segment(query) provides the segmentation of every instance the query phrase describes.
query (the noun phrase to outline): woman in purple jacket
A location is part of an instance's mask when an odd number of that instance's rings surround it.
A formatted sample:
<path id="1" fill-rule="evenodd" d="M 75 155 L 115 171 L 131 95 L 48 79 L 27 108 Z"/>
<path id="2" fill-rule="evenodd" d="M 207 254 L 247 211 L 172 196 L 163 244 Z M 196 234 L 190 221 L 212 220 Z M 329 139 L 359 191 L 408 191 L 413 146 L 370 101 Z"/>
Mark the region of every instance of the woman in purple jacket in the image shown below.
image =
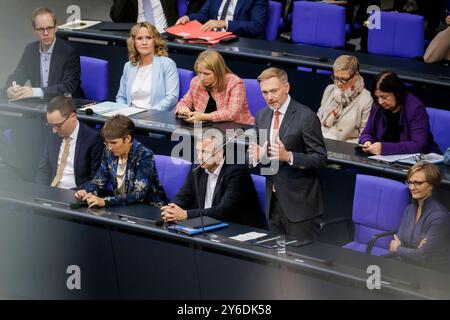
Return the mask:
<path id="1" fill-rule="evenodd" d="M 367 124 L 360 137 L 359 143 L 364 145 L 363 151 L 370 154 L 379 155 L 405 154 L 416 153 L 441 153 L 430 132 L 428 116 L 424 104 L 416 97 L 407 91 L 403 83 L 394 72 L 388 71 L 384 71 L 377 76 L 372 84 L 371 93 L 374 101 Z"/>

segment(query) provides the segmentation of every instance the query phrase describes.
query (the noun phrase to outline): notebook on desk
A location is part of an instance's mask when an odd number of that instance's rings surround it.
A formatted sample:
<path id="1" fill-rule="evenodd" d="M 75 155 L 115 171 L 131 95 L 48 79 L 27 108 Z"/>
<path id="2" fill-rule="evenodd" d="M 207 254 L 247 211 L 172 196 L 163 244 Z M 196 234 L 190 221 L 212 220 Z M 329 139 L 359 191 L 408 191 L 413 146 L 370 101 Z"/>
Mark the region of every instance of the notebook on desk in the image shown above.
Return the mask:
<path id="1" fill-rule="evenodd" d="M 203 227 L 202 226 L 202 221 L 200 217 L 190 219 L 182 221 L 178 224 L 170 225 L 168 228 L 169 230 L 188 235 L 195 235 L 203 232 L 203 228 L 205 232 L 214 230 L 224 228 L 228 226 L 228 224 L 215 219 L 208 216 L 203 216 Z"/>

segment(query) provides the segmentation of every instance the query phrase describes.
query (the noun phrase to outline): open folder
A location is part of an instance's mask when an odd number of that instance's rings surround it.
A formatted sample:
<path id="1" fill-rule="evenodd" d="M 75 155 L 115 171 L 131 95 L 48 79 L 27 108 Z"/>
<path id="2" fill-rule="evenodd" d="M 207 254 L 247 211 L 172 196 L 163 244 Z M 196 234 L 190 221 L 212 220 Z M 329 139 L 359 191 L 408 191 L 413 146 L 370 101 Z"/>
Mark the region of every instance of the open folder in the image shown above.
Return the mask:
<path id="1" fill-rule="evenodd" d="M 202 24 L 196 20 L 189 22 L 185 24 L 181 24 L 166 28 L 165 31 L 176 38 L 184 40 L 190 43 L 209 44 L 216 44 L 224 40 L 228 40 L 237 37 L 232 32 L 210 31 L 201 31 Z"/>

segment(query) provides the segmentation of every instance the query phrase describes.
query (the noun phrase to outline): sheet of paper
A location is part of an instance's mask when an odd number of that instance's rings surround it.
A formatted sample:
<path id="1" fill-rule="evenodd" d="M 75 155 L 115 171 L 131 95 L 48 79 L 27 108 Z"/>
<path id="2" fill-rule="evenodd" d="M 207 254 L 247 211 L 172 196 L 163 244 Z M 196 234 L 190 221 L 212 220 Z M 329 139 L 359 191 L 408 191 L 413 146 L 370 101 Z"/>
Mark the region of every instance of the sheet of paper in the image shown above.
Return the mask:
<path id="1" fill-rule="evenodd" d="M 236 236 L 229 238 L 239 241 L 243 241 L 241 242 L 257 239 L 263 237 L 267 235 L 266 233 L 251 232 L 247 232 L 249 233 L 240 234 Z"/>
<path id="2" fill-rule="evenodd" d="M 91 27 L 94 25 L 98 24 L 102 21 L 84 20 L 75 20 L 68 23 L 58 26 L 59 29 L 74 30 L 79 30 Z"/>

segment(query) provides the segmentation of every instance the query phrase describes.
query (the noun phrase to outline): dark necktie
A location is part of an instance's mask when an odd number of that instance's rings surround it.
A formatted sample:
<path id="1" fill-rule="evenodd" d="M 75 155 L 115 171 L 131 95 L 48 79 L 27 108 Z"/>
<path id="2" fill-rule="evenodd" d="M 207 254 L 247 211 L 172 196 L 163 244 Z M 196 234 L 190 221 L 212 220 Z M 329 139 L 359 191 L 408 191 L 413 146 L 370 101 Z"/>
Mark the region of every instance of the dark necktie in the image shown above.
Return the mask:
<path id="1" fill-rule="evenodd" d="M 230 6 L 231 0 L 226 0 L 226 2 L 221 13 L 220 19 L 218 20 L 225 20 L 225 18 L 226 18 L 229 6 Z"/>

